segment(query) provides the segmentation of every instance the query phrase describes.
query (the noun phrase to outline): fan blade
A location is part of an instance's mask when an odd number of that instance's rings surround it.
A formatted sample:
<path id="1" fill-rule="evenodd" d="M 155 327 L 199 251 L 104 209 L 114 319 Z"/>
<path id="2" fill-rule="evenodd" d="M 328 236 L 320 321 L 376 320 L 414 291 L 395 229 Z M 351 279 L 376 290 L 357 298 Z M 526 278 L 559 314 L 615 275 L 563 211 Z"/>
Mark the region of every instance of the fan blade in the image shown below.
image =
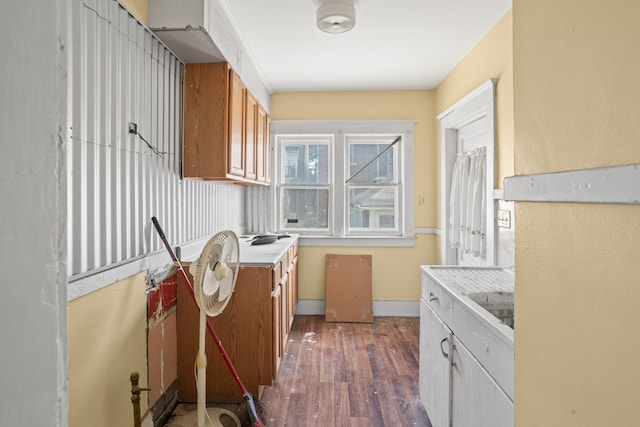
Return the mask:
<path id="1" fill-rule="evenodd" d="M 230 296 L 232 292 L 232 284 L 233 280 L 232 276 L 227 276 L 225 279 L 220 282 L 219 291 L 218 297 L 219 301 L 223 301 L 230 297 Z"/>
<path id="2" fill-rule="evenodd" d="M 202 282 L 202 290 L 204 295 L 208 297 L 214 296 L 219 291 L 220 287 L 220 282 L 217 278 L 215 272 L 211 271 L 210 269 L 206 269 Z"/>

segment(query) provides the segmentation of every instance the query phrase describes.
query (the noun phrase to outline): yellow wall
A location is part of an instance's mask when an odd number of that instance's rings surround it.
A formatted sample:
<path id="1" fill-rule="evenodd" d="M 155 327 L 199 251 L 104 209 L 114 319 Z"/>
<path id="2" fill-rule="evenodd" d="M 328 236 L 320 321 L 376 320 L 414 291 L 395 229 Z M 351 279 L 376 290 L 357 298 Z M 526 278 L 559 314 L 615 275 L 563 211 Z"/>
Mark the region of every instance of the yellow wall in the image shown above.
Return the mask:
<path id="1" fill-rule="evenodd" d="M 131 372 L 138 371 L 140 375 L 140 385 L 145 388 L 147 383 L 146 289 L 145 274 L 141 273 L 70 302 L 68 306 L 69 376 L 69 427 L 108 427 L 133 425 L 130 376 Z M 141 401 L 142 415 L 147 409 L 147 394 L 143 392 Z"/>
<path id="2" fill-rule="evenodd" d="M 147 25 L 148 21 L 148 0 L 117 0 L 124 6 L 137 17 L 139 21 L 146 25 Z"/>
<path id="3" fill-rule="evenodd" d="M 272 96 L 271 115 L 272 120 L 416 120 L 414 142 L 415 164 L 415 227 L 434 227 L 437 219 L 437 195 L 436 170 L 438 161 L 435 134 L 435 116 L 433 91 L 371 91 L 300 93 L 277 93 Z M 417 235 L 414 248 L 372 248 L 368 247 L 336 248 L 300 247 L 300 261 L 299 280 L 300 286 L 299 295 L 301 299 L 325 299 L 325 253 L 354 254 L 371 254 L 373 258 L 373 300 L 418 300 L 420 291 L 419 264 L 435 264 L 439 260 L 436 235 Z M 418 195 L 424 196 L 427 203 L 418 206 Z"/>
<path id="4" fill-rule="evenodd" d="M 638 250 L 640 239 L 640 206 L 549 203 L 516 203 L 516 373 L 516 423 L 517 427 L 566 426 L 637 426 L 640 418 L 640 366 L 636 361 L 640 348 L 640 336 L 637 332 L 640 309 L 640 287 L 638 283 Z M 637 19 L 640 14 L 640 3 L 635 1 L 521 0 L 514 2 L 513 15 L 514 43 L 515 171 L 517 175 L 640 162 L 640 103 L 636 100 L 640 90 L 640 50 L 635 48 L 640 37 Z"/>
<path id="5" fill-rule="evenodd" d="M 438 115 L 446 110 L 467 94 L 490 78 L 497 78 L 496 101 L 496 188 L 503 188 L 503 181 L 505 177 L 513 175 L 514 166 L 513 153 L 514 132 L 513 127 L 513 48 L 512 25 L 512 13 L 510 10 L 456 67 L 436 89 L 436 110 Z"/>

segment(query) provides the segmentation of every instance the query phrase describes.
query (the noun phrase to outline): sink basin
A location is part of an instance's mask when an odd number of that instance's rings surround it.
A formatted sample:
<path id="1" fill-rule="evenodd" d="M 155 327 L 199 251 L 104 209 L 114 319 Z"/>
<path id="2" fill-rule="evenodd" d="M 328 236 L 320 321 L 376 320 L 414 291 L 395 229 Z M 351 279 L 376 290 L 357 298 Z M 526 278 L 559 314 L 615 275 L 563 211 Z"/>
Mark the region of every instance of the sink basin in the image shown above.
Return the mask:
<path id="1" fill-rule="evenodd" d="M 490 322 L 500 327 L 506 325 L 508 332 L 511 337 L 514 329 L 514 279 L 513 272 L 497 267 L 447 266 L 424 266 L 425 271 L 430 278 L 459 298 L 477 312 L 483 312 Z"/>
<path id="2" fill-rule="evenodd" d="M 506 325 L 513 329 L 514 329 L 514 292 L 505 292 L 497 291 L 495 292 L 482 292 L 466 294 L 467 298 L 468 297 Z"/>

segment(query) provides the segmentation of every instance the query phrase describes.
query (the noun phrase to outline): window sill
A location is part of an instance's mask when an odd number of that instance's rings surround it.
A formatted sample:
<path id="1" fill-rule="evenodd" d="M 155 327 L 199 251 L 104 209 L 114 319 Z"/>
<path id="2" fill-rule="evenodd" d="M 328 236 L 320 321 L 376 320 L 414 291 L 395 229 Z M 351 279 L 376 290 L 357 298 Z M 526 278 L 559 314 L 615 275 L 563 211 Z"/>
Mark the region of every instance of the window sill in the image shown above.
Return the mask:
<path id="1" fill-rule="evenodd" d="M 415 247 L 415 235 L 401 237 L 397 236 L 388 237 L 384 236 L 374 236 L 368 237 L 356 236 L 345 236 L 341 237 L 331 236 L 299 236 L 299 246 L 311 246 L 319 247 L 324 246 L 347 247 Z"/>

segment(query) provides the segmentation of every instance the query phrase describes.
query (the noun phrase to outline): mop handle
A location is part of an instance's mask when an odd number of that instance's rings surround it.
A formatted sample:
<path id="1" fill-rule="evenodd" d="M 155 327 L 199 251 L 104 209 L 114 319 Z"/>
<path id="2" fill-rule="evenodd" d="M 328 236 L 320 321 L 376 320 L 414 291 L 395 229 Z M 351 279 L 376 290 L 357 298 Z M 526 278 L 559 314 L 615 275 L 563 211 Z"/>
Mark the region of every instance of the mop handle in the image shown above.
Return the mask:
<path id="1" fill-rule="evenodd" d="M 256 427 L 265 427 L 257 416 L 254 402 L 252 396 L 245 387 L 240 378 L 211 323 L 207 315 L 206 322 L 207 329 L 217 346 L 225 362 L 249 407 L 249 414 L 253 422 Z M 186 288 L 194 303 L 199 308 L 194 293 L 193 287 L 186 273 L 167 240 L 165 235 L 156 217 L 152 217 L 153 224 L 158 234 L 169 254 L 174 264 L 180 273 Z"/>

